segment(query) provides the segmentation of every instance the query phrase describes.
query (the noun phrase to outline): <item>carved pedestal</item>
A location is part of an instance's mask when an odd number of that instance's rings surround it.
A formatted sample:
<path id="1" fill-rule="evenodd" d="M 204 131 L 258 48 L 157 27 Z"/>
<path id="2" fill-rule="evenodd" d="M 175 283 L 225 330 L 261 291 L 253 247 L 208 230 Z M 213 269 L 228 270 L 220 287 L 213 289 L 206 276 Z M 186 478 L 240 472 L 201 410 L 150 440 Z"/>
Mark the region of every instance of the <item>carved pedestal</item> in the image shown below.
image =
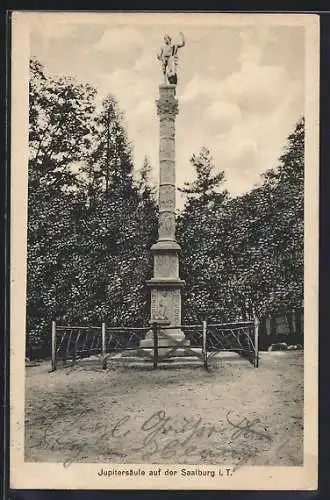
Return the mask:
<path id="1" fill-rule="evenodd" d="M 175 167 L 175 118 L 178 113 L 178 102 L 175 96 L 175 85 L 161 85 L 159 89 L 160 95 L 157 101 L 157 110 L 160 121 L 159 166 L 159 208 L 158 241 L 151 248 L 154 261 L 154 274 L 152 279 L 147 282 L 150 288 L 151 296 L 151 322 L 157 321 L 175 327 L 181 325 L 181 290 L 185 282 L 179 278 L 179 257 L 180 247 L 175 240 L 175 202 L 176 190 Z M 184 345 L 188 345 L 183 332 L 180 328 L 160 330 L 159 347 L 166 346 L 174 346 L 178 341 Z M 141 343 L 141 347 L 149 347 L 153 345 L 153 338 L 151 330 Z M 166 351 L 160 348 L 159 355 Z"/>

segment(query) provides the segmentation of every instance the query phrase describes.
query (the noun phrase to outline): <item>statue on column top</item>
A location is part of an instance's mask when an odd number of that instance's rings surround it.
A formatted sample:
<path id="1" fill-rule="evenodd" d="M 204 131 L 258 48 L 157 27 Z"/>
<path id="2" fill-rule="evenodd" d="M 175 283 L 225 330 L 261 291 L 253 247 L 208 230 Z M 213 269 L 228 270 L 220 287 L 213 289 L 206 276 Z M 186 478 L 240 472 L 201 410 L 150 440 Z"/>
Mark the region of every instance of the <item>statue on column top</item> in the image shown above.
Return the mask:
<path id="1" fill-rule="evenodd" d="M 165 84 L 172 84 L 176 85 L 178 80 L 177 77 L 178 55 L 178 49 L 185 46 L 185 39 L 184 34 L 180 31 L 180 41 L 177 43 L 172 43 L 172 38 L 167 34 L 165 34 L 164 39 L 164 44 L 156 58 L 161 61 L 163 75 Z"/>

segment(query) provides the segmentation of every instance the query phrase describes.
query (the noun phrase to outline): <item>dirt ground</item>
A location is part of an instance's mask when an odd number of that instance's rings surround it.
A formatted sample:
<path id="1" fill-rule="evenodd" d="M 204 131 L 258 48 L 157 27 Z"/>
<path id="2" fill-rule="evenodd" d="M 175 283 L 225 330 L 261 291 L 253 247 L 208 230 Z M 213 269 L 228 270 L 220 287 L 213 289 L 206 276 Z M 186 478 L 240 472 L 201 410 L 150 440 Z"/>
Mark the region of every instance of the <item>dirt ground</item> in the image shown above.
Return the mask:
<path id="1" fill-rule="evenodd" d="M 146 367 L 136 368 L 120 367 L 104 371 L 98 366 L 78 366 L 74 369 L 65 368 L 49 374 L 50 363 L 43 363 L 39 366 L 26 368 L 25 461 L 61 462 L 68 466 L 71 462 L 139 463 L 232 464 L 238 467 L 244 465 L 301 465 L 303 458 L 303 351 L 261 353 L 260 368 L 255 368 L 247 361 L 231 353 L 213 361 L 213 369 L 207 373 L 202 366 L 160 368 L 156 370 Z"/>

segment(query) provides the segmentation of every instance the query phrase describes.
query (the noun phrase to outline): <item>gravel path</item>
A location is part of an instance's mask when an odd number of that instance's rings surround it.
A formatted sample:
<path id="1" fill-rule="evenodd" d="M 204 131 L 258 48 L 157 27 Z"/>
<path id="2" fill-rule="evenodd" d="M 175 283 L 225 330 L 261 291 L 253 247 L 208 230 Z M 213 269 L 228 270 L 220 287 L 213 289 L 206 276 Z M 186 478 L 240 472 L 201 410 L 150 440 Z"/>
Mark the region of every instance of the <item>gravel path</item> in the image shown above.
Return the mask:
<path id="1" fill-rule="evenodd" d="M 247 361 L 233 354 L 214 361 L 214 368 L 209 372 L 198 366 L 152 370 L 148 367 L 136 369 L 121 367 L 104 371 L 98 367 L 78 366 L 74 369 L 59 369 L 53 373 L 48 373 L 49 363 L 43 363 L 39 366 L 26 368 L 25 461 L 64 462 L 67 466 L 72 462 L 137 463 L 235 464 L 239 467 L 244 464 L 269 465 L 301 465 L 303 456 L 303 351 L 261 353 L 260 367 L 256 369 Z"/>

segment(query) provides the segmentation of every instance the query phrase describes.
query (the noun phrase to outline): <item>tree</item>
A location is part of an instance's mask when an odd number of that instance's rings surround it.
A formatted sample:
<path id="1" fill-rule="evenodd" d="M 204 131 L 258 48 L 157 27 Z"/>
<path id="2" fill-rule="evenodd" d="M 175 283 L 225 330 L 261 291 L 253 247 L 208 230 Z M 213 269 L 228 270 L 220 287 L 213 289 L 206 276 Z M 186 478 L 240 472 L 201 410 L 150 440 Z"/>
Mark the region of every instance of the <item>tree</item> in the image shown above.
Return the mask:
<path id="1" fill-rule="evenodd" d="M 157 213 L 153 187 L 148 180 L 150 164 L 144 163 L 140 181 L 134 183 L 131 147 L 125 130 L 123 116 L 114 97 L 110 95 L 103 101 L 101 109 L 96 113 L 94 99 L 95 93 L 91 87 L 68 79 L 55 80 L 47 76 L 41 64 L 34 60 L 31 65 L 30 100 L 29 220 L 28 227 L 28 298 L 27 303 L 29 356 L 37 348 L 46 353 L 50 346 L 50 321 L 55 318 L 63 324 L 100 324 L 103 319 L 112 324 L 140 324 L 146 321 L 148 297 L 145 281 L 151 274 L 149 250 L 157 235 Z"/>
<path id="2" fill-rule="evenodd" d="M 29 335 L 28 339 L 30 347 L 43 347 L 45 340 L 45 332 L 57 309 L 57 281 L 61 274 L 64 262 L 72 251 L 72 240 L 75 222 L 80 204 L 80 196 L 77 190 L 77 180 L 73 170 L 74 164 L 82 159 L 86 150 L 86 141 L 90 132 L 89 124 L 94 110 L 94 102 L 95 90 L 89 85 L 85 85 L 68 78 L 53 79 L 46 74 L 44 68 L 37 60 L 30 60 L 29 102 L 29 154 L 28 226 L 27 313 Z"/>
<path id="3" fill-rule="evenodd" d="M 86 174 L 89 203 L 89 209 L 81 226 L 81 237 L 80 250 L 85 257 L 79 262 L 77 271 L 81 285 L 79 297 L 79 311 L 73 320 L 98 321 L 102 318 L 113 324 L 140 324 L 145 320 L 146 304 L 148 299 L 145 284 L 146 277 L 149 273 L 149 249 L 154 240 L 157 228 L 156 207 L 152 188 L 148 180 L 149 165 L 144 165 L 140 181 L 133 182 L 133 165 L 131 149 L 123 122 L 123 116 L 114 97 L 110 95 L 103 101 L 101 111 L 95 116 L 92 144 L 88 161 L 81 169 Z"/>
<path id="4" fill-rule="evenodd" d="M 29 184 L 32 190 L 34 183 L 38 186 L 45 184 L 53 188 L 70 186 L 75 181 L 75 177 L 70 168 L 83 157 L 90 132 L 89 124 L 95 109 L 94 100 L 96 91 L 92 86 L 79 83 L 71 78 L 63 78 L 55 79 L 46 75 L 43 66 L 36 60 L 30 60 L 29 106 Z"/>
<path id="5" fill-rule="evenodd" d="M 215 254 L 211 248 L 212 242 L 220 237 L 222 228 L 215 223 L 219 218 L 228 199 L 228 192 L 222 188 L 224 181 L 224 172 L 221 171 L 214 175 L 215 166 L 209 150 L 203 147 L 198 155 L 193 155 L 191 160 L 196 172 L 196 180 L 191 183 L 185 183 L 185 187 L 179 190 L 187 194 L 187 199 L 183 212 L 178 216 L 177 231 L 177 237 L 182 249 L 181 277 L 186 280 L 186 286 L 183 293 L 184 303 L 183 313 L 186 321 L 194 321 L 203 313 L 209 316 L 217 296 L 221 289 L 215 279 L 223 265 L 222 252 L 219 243 Z M 212 295 L 213 299 L 209 300 Z"/>
<path id="6" fill-rule="evenodd" d="M 268 277 L 269 288 L 260 302 L 261 311 L 270 312 L 281 312 L 292 309 L 303 307 L 303 272 L 304 250 L 304 118 L 301 118 L 296 125 L 294 132 L 289 136 L 285 149 L 279 160 L 279 164 L 277 168 L 268 172 L 265 176 L 264 189 L 264 195 L 269 201 L 269 206 L 265 221 L 268 230 L 265 245 L 273 255 L 272 262 L 272 267 L 268 272 Z"/>
<path id="7" fill-rule="evenodd" d="M 280 158 L 277 168 L 272 169 L 263 176 L 264 181 L 262 185 L 236 200 L 231 204 L 233 227 L 229 244 L 233 262 L 237 265 L 236 280 L 232 285 L 237 296 L 242 295 L 250 301 L 261 316 L 282 312 L 302 307 L 303 303 L 303 288 L 304 186 L 304 120 L 300 119 L 293 133 L 289 136 L 286 148 Z"/>
<path id="8" fill-rule="evenodd" d="M 188 196 L 194 195 L 193 201 L 189 198 L 179 219 L 178 234 L 183 251 L 182 276 L 186 281 L 185 300 L 189 310 L 194 309 L 197 315 L 203 313 L 210 320 L 220 321 L 225 320 L 246 319 L 251 316 L 253 309 L 260 317 L 303 307 L 303 301 L 304 171 L 304 118 L 297 123 L 294 131 L 288 138 L 287 144 L 277 166 L 264 174 L 262 185 L 241 196 L 234 198 L 223 196 L 222 201 L 215 203 L 212 196 L 197 196 L 204 191 L 195 185 L 189 187 Z M 186 320 L 190 319 L 186 313 Z"/>
<path id="9" fill-rule="evenodd" d="M 149 292 L 144 282 L 152 275 L 152 262 L 148 251 L 157 238 L 157 209 L 154 186 L 150 180 L 152 168 L 149 159 L 145 157 L 138 180 L 134 181 L 132 153 L 124 123 L 124 118 L 114 97 L 110 95 L 104 100 L 99 112 L 95 111 L 95 90 L 90 86 L 66 78 L 56 79 L 49 77 L 40 63 L 32 61 L 30 67 L 30 139 L 28 217 L 28 265 L 27 310 L 28 347 L 49 349 L 50 320 L 55 317 L 65 324 L 100 324 L 103 319 L 113 325 L 141 325 L 149 320 Z M 231 320 L 248 317 L 252 304 L 259 316 L 301 307 L 303 303 L 304 120 L 300 119 L 275 167 L 264 174 L 262 185 L 239 197 L 230 198 L 224 187 L 224 171 L 216 172 L 210 152 L 205 148 L 191 158 L 196 174 L 195 181 L 185 184 L 181 190 L 187 197 L 183 211 L 178 215 L 177 237 L 182 249 L 181 277 L 186 280 L 183 305 L 184 321 L 190 322 L 205 316 L 211 321 Z"/>
<path id="10" fill-rule="evenodd" d="M 152 166 L 150 160 L 146 154 L 144 158 L 143 164 L 139 172 L 139 177 L 138 181 L 139 191 L 142 197 L 144 196 L 153 198 L 155 197 L 156 189 L 155 185 L 152 184 L 151 180 L 152 170 Z"/>
<path id="11" fill-rule="evenodd" d="M 46 349 L 49 345 L 50 322 L 59 314 L 59 309 L 63 309 L 64 297 L 69 297 L 68 292 L 72 282 L 74 273 L 67 272 L 70 268 L 70 263 L 77 253 L 76 226 L 75 212 L 80 208 L 79 194 L 73 193 L 64 193 L 59 190 L 54 192 L 43 187 L 43 191 L 34 189 L 30 191 L 29 198 L 27 264 L 27 313 L 28 345 L 30 349 Z M 69 299 L 69 307 L 74 309 L 74 301 Z"/>
<path id="12" fill-rule="evenodd" d="M 131 191 L 132 181 L 133 166 L 131 146 L 128 140 L 126 132 L 123 123 L 124 117 L 115 98 L 110 94 L 103 100 L 101 110 L 94 116 L 93 128 L 91 139 L 92 146 L 89 152 L 89 160 L 87 168 L 83 166 L 83 171 L 87 172 L 91 175 L 90 165 L 92 164 L 93 186 L 104 193 L 107 200 L 115 190 L 123 196 L 129 195 Z"/>
<path id="13" fill-rule="evenodd" d="M 212 174 L 215 167 L 214 162 L 209 150 L 203 146 L 198 154 L 194 154 L 190 160 L 196 172 L 197 179 L 191 183 L 185 182 L 183 188 L 177 188 L 180 192 L 185 193 L 188 197 L 188 203 L 193 204 L 193 200 L 197 200 L 199 205 L 205 205 L 210 202 L 218 201 L 221 203 L 227 195 L 227 192 L 223 190 L 220 193 L 215 190 L 224 182 L 224 172 L 221 171 L 214 175 Z"/>

